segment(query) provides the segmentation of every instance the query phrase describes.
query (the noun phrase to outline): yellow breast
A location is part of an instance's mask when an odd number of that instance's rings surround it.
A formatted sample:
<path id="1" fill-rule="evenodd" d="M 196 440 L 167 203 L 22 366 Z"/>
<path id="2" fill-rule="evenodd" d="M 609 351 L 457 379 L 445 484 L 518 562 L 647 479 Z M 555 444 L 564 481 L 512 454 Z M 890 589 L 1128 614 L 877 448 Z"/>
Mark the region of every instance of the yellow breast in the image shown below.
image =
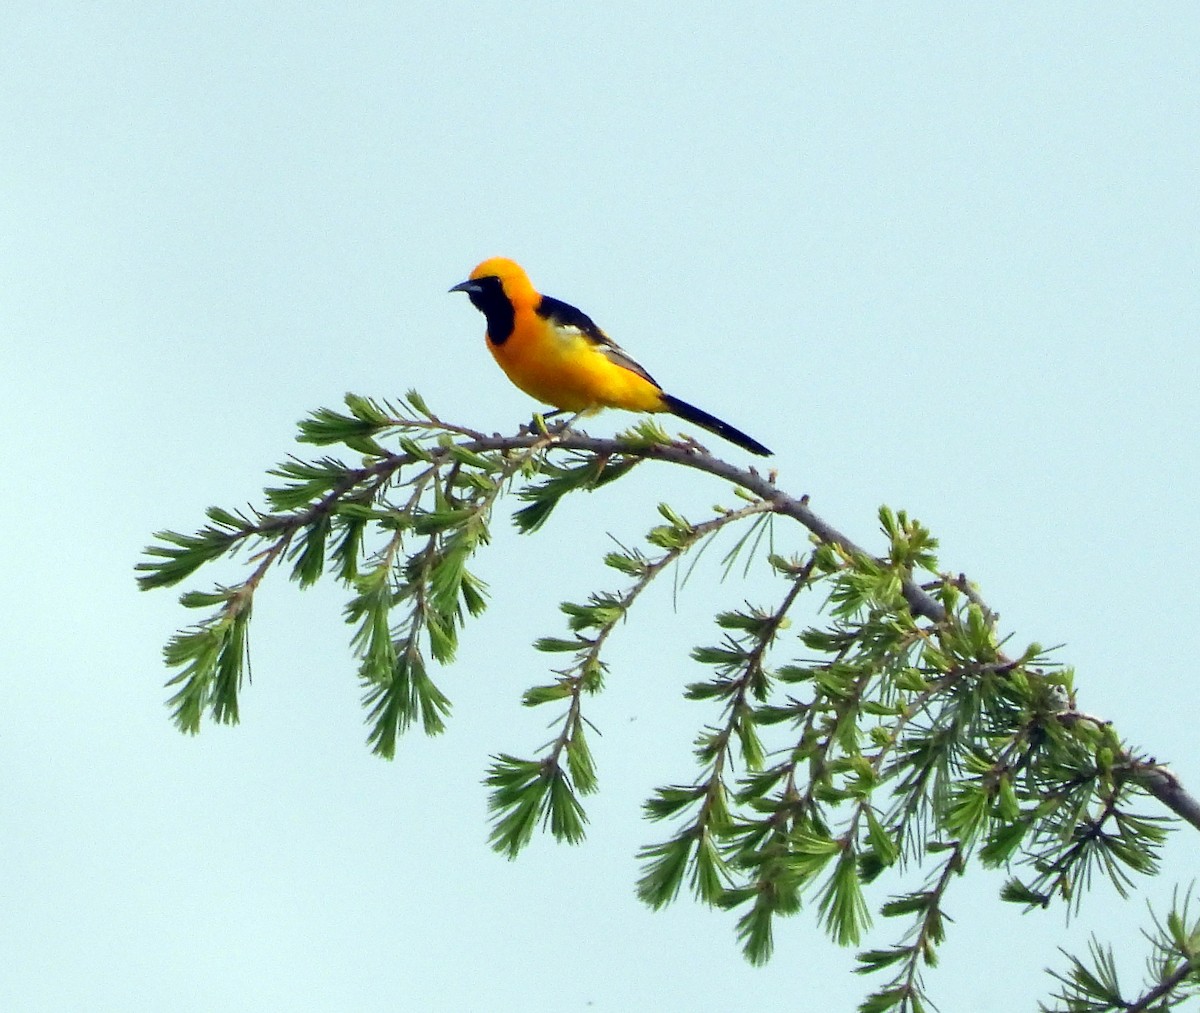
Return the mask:
<path id="1" fill-rule="evenodd" d="M 573 412 L 590 411 L 608 407 L 615 407 L 635 411 L 663 411 L 661 392 L 642 376 L 613 362 L 591 341 L 575 328 L 555 326 L 539 319 L 530 326 L 517 326 L 509 339 L 499 345 L 487 342 L 492 355 L 515 385 L 539 401 Z"/>

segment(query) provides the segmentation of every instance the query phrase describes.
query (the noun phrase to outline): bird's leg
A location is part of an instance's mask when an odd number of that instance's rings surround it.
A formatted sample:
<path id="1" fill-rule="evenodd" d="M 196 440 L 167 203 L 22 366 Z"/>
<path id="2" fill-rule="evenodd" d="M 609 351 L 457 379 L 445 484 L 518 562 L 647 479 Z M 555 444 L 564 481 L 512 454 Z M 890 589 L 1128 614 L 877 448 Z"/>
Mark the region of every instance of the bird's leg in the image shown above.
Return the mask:
<path id="1" fill-rule="evenodd" d="M 550 434 L 546 424 L 548 420 L 565 413 L 565 409 L 556 409 L 545 413 L 535 413 L 532 422 L 532 428 L 543 436 Z"/>
<path id="2" fill-rule="evenodd" d="M 523 423 L 519 428 L 519 433 L 534 435 L 546 436 L 550 434 L 545 420 L 558 414 L 561 410 L 555 410 L 545 414 L 535 412 L 528 423 Z"/>
<path id="3" fill-rule="evenodd" d="M 566 409 L 556 409 L 545 414 L 537 413 L 533 416 L 532 428 L 544 436 L 559 435 L 568 431 L 578 418 L 582 416 L 585 412 L 577 412 L 570 414 L 570 417 L 551 428 L 546 425 L 547 420 L 567 413 Z"/>
<path id="4" fill-rule="evenodd" d="M 560 435 L 571 431 L 573 426 L 577 420 L 583 416 L 586 412 L 580 411 L 570 414 L 566 420 L 558 424 L 555 428 L 556 435 Z M 567 410 L 560 410 L 565 414 Z"/>

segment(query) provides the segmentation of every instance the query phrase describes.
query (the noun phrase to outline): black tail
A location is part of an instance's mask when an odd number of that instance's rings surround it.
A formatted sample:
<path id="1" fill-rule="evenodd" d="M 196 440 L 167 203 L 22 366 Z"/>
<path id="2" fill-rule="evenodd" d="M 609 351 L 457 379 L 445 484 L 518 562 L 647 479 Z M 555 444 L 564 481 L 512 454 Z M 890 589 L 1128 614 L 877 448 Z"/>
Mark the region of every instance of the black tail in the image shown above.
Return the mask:
<path id="1" fill-rule="evenodd" d="M 772 451 L 743 432 L 702 410 L 684 401 L 664 393 L 662 397 L 667 410 L 681 418 L 705 429 L 754 454 L 762 456 L 771 456 Z"/>

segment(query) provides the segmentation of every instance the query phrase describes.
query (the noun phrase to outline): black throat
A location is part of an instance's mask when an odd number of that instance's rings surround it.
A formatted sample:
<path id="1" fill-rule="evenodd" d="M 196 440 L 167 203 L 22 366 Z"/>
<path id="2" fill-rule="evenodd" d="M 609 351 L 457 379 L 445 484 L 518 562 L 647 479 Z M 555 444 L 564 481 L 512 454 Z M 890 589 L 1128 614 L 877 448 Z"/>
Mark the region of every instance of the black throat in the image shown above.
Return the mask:
<path id="1" fill-rule="evenodd" d="M 513 333 L 515 317 L 513 305 L 503 290 L 500 280 L 495 277 L 478 278 L 479 291 L 469 292 L 469 298 L 472 303 L 486 318 L 488 340 L 495 345 L 503 344 Z"/>

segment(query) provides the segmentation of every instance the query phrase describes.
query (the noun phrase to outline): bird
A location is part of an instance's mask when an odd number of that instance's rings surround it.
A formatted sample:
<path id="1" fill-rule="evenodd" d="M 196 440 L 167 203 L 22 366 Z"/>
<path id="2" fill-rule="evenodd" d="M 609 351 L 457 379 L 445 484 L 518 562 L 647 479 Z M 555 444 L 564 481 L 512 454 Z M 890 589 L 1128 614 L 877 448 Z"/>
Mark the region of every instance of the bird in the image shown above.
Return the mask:
<path id="1" fill-rule="evenodd" d="M 467 280 L 452 287 L 449 292 L 464 292 L 486 319 L 486 341 L 489 351 L 512 382 L 531 397 L 564 411 L 586 414 L 605 408 L 619 408 L 636 412 L 671 413 L 756 455 L 769 457 L 773 451 L 740 430 L 693 405 L 665 392 L 659 383 L 585 314 L 574 306 L 536 291 L 523 267 L 507 257 L 493 257 L 478 263 Z"/>

